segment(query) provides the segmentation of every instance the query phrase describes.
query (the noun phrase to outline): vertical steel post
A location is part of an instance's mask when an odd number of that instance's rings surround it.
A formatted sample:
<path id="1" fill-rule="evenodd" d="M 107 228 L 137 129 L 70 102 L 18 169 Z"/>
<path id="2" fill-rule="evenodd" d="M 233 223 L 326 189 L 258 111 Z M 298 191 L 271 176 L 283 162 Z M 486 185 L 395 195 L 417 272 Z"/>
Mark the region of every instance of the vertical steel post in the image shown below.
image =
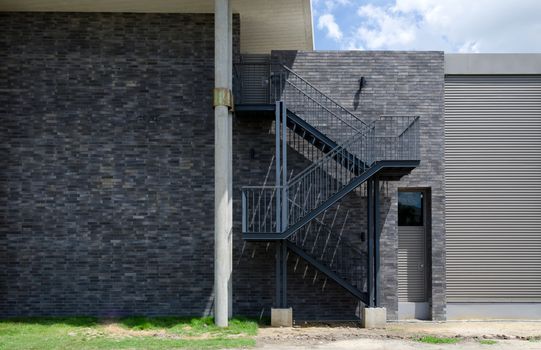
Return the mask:
<path id="1" fill-rule="evenodd" d="M 287 116 L 286 105 L 282 100 L 281 104 L 282 124 L 282 184 L 282 199 L 281 228 L 282 232 L 286 230 L 288 225 L 288 209 L 289 201 L 288 203 L 287 182 Z"/>
<path id="2" fill-rule="evenodd" d="M 281 308 L 286 308 L 287 306 L 287 246 L 285 240 L 281 240 L 281 276 L 282 280 L 281 285 Z"/>
<path id="3" fill-rule="evenodd" d="M 368 261 L 367 268 L 368 266 L 367 281 L 368 306 L 373 308 L 374 304 L 374 270 L 373 265 L 374 259 L 373 252 L 374 254 L 373 245 L 374 245 L 373 238 L 373 196 L 373 180 L 369 179 L 367 183 L 367 234 L 368 242 L 367 246 L 368 254 Z"/>
<path id="4" fill-rule="evenodd" d="M 242 195 L 242 232 L 247 232 L 247 201 L 246 194 L 243 190 Z"/>
<path id="5" fill-rule="evenodd" d="M 282 241 L 275 241 L 276 258 L 275 267 L 276 274 L 275 279 L 276 289 L 275 308 L 281 308 L 282 306 L 281 301 L 282 303 L 282 287 L 281 289 L 282 283 L 282 263 L 281 265 L 282 257 Z"/>
<path id="6" fill-rule="evenodd" d="M 379 308 L 380 304 L 379 296 L 380 292 L 379 288 L 380 284 L 380 277 L 379 273 L 380 265 L 380 232 L 381 234 L 380 225 L 380 199 L 379 201 L 380 190 L 379 186 L 380 186 L 379 180 L 376 178 L 374 181 L 373 189 L 374 193 L 374 217 L 373 221 L 374 227 L 374 305 Z"/>
<path id="7" fill-rule="evenodd" d="M 282 228 L 281 219 L 281 192 L 280 188 L 281 180 L 281 167 L 280 136 L 280 119 L 281 109 L 280 102 L 276 102 L 275 105 L 275 162 L 276 168 L 275 175 L 276 195 L 276 208 L 275 206 L 276 214 L 276 227 L 275 229 L 277 233 L 281 232 Z"/>
<path id="8" fill-rule="evenodd" d="M 275 103 L 275 160 L 276 168 L 275 178 L 276 190 L 276 233 L 282 232 L 283 228 L 282 207 L 283 207 L 282 200 L 282 193 L 283 189 L 282 185 L 281 138 L 281 122 L 282 106 L 281 102 L 277 101 Z M 275 243 L 276 255 L 276 263 L 275 267 L 276 273 L 276 308 L 283 308 L 282 302 L 283 280 L 282 263 L 283 259 L 282 246 L 282 241 L 278 241 Z"/>
<path id="9" fill-rule="evenodd" d="M 281 125 L 282 131 L 282 181 L 281 183 L 282 187 L 282 194 L 281 198 L 282 202 L 281 227 L 282 232 L 286 230 L 288 225 L 288 206 L 287 171 L 287 114 L 285 102 L 281 101 L 281 113 L 282 121 Z M 284 308 L 287 306 L 287 247 L 286 243 L 283 239 L 281 242 L 281 275 L 282 279 L 281 286 L 281 307 Z"/>

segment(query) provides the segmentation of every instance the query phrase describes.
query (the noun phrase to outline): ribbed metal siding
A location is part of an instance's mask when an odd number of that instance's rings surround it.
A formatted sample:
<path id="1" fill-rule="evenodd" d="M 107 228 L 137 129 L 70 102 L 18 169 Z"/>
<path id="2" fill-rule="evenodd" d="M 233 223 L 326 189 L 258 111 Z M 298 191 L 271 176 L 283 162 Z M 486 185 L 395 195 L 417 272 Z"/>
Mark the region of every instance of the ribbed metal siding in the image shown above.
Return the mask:
<path id="1" fill-rule="evenodd" d="M 487 302 L 491 301 L 514 302 L 541 301 L 541 76 L 447 76 L 445 82 L 445 123 L 447 274 L 447 294 L 449 302 Z"/>
<path id="2" fill-rule="evenodd" d="M 427 300 L 426 293 L 426 276 L 425 274 L 426 250 L 425 246 L 426 242 L 424 226 L 399 226 L 398 231 L 398 293 L 399 301 L 412 302 L 423 302 Z"/>

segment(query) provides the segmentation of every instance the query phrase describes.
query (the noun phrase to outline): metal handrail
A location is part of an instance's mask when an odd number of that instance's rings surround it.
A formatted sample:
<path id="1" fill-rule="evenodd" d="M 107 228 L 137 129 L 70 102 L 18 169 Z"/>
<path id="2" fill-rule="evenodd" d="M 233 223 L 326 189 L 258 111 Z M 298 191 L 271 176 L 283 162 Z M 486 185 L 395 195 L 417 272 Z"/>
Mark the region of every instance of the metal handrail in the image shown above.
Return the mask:
<path id="1" fill-rule="evenodd" d="M 237 102 L 242 104 L 243 99 L 242 92 L 242 84 L 244 80 L 241 75 L 242 75 L 237 68 L 239 66 L 267 66 L 270 68 L 267 82 L 269 93 L 267 103 L 272 104 L 277 101 L 279 97 L 275 90 L 277 84 L 279 89 L 285 86 L 285 82 L 304 94 L 304 95 L 312 100 L 329 113 L 342 122 L 347 124 L 351 127 L 360 131 L 358 127 L 353 126 L 328 108 L 324 106 L 321 100 L 324 100 L 331 104 L 333 108 L 337 108 L 351 118 L 360 123 L 362 127 L 368 126 L 365 122 L 353 113 L 317 88 L 311 83 L 302 77 L 285 65 L 280 63 L 259 62 L 249 63 L 239 62 L 234 64 L 234 71 L 235 85 L 241 85 L 241 90 L 236 89 L 237 93 L 235 99 Z M 318 95 L 319 99 L 315 97 L 310 96 L 308 91 L 297 86 L 289 80 L 287 76 L 280 74 L 280 70 L 286 72 L 300 81 L 312 90 Z M 280 80 L 274 83 L 272 77 L 279 76 Z M 277 67 L 279 70 L 273 70 L 273 67 Z M 287 99 L 283 99 L 287 102 Z"/>
<path id="2" fill-rule="evenodd" d="M 360 122 L 366 125 L 366 123 L 355 115 L 355 114 L 346 108 L 341 105 L 333 99 L 327 95 L 304 78 L 291 69 L 285 65 L 280 63 L 272 63 L 256 62 L 252 63 L 248 62 L 236 62 L 233 67 L 240 66 L 279 66 L 305 83 L 318 93 L 322 95 L 328 100 L 333 103 L 337 107 L 342 110 L 349 114 Z M 234 67 L 236 73 L 238 74 L 238 70 Z M 270 101 L 271 103 L 276 101 Z"/>
<path id="3" fill-rule="evenodd" d="M 351 137 L 346 141 L 342 144 L 338 145 L 330 151 L 323 157 L 314 162 L 309 166 L 302 171 L 298 173 L 289 180 L 288 188 L 294 183 L 298 181 L 298 179 L 304 176 L 308 173 L 312 171 L 326 161 L 331 158 L 335 158 L 338 153 L 339 152 L 346 149 L 354 142 L 360 137 L 365 136 L 359 132 Z"/>
<path id="4" fill-rule="evenodd" d="M 314 90 L 323 96 L 337 107 L 341 109 L 363 124 L 366 125 L 364 121 L 359 118 L 353 113 L 341 105 L 333 99 L 324 93 L 312 84 L 285 65 L 281 64 L 281 67 L 289 72 L 289 73 L 294 75 L 308 85 Z"/>
<path id="5" fill-rule="evenodd" d="M 287 197 L 280 199 L 290 205 L 290 201 L 294 201 L 293 208 L 287 218 L 288 226 L 294 224 L 324 203 L 328 199 L 343 189 L 357 177 L 361 175 L 377 162 L 387 160 L 419 160 L 419 116 L 382 116 L 372 123 L 367 134 L 356 133 L 298 174 L 291 178 L 285 186 L 248 186 L 243 188 L 243 196 L 252 196 L 252 203 L 260 204 L 263 196 L 264 206 L 276 205 L 274 197 L 265 192 L 285 188 Z M 254 213 L 266 220 L 267 216 L 261 214 L 261 207 L 251 207 L 247 201 L 245 209 L 248 216 Z M 245 232 L 259 233 L 258 227 L 276 227 L 264 221 L 262 225 L 247 225 Z M 270 216 L 277 218 L 276 214 Z"/>
<path id="6" fill-rule="evenodd" d="M 363 132 L 357 128 L 346 121 L 345 121 L 334 113 L 324 106 L 322 105 L 315 99 L 303 92 L 303 90 L 298 87 L 294 84 L 290 82 L 287 83 L 292 86 L 298 90 L 299 91 L 304 93 L 306 97 L 317 104 L 326 111 L 331 114 L 356 131 L 361 132 Z M 360 121 L 363 125 L 367 125 L 364 122 L 356 117 L 358 121 Z"/>

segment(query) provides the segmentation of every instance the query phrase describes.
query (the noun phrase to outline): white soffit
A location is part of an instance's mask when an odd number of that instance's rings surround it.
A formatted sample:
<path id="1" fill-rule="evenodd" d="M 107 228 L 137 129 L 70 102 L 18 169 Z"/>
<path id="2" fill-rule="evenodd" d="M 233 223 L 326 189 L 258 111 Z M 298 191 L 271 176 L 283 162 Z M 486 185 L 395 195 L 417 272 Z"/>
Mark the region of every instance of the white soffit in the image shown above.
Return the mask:
<path id="1" fill-rule="evenodd" d="M 240 14 L 241 22 L 241 53 L 268 53 L 272 50 L 313 50 L 313 38 L 310 0 L 231 0 L 234 13 Z M 214 0 L 208 0 L 0 0 L 0 11 L 45 12 L 125 12 L 148 13 L 214 13 Z"/>

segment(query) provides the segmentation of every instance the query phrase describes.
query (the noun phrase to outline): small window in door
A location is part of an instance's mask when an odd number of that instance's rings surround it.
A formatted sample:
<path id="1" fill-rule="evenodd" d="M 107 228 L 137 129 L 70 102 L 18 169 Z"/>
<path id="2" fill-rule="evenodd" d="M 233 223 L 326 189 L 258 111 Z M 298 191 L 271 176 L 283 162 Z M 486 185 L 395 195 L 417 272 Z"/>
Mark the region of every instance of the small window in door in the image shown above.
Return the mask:
<path id="1" fill-rule="evenodd" d="M 424 226 L 423 210 L 424 212 L 423 203 L 423 192 L 398 192 L 398 226 Z"/>

